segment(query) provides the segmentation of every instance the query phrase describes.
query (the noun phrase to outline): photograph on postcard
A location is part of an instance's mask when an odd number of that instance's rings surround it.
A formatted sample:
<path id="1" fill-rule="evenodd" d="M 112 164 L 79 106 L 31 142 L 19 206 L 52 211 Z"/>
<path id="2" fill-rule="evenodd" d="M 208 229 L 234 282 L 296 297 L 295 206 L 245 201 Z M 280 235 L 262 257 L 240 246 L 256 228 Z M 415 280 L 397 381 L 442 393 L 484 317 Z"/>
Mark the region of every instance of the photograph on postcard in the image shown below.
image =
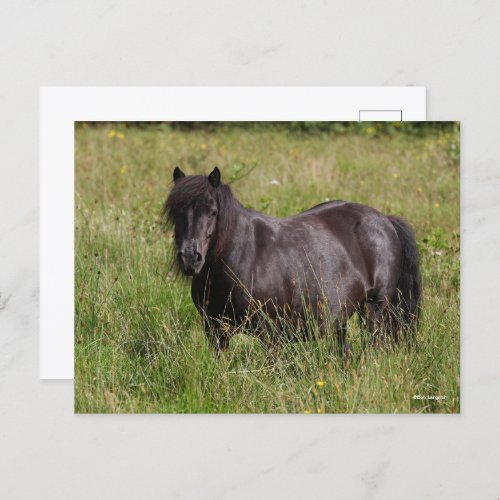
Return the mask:
<path id="1" fill-rule="evenodd" d="M 75 122 L 75 413 L 460 413 L 460 234 L 460 125 L 456 122 Z"/>

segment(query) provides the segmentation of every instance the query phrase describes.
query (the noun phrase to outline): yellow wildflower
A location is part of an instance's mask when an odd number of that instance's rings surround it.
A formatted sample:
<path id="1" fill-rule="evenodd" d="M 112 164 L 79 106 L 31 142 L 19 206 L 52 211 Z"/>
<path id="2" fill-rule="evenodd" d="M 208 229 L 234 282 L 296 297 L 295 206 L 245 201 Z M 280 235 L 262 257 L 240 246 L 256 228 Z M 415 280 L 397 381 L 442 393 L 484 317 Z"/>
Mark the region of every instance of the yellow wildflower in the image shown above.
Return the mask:
<path id="1" fill-rule="evenodd" d="M 116 131 L 113 129 L 109 131 L 107 135 L 110 138 L 114 138 L 116 134 Z"/>
<path id="2" fill-rule="evenodd" d="M 120 140 L 124 139 L 124 134 L 122 132 L 118 132 L 116 135 L 118 139 L 122 139 Z"/>
<path id="3" fill-rule="evenodd" d="M 440 204 L 436 202 L 434 205 L 435 208 L 439 208 L 440 206 Z"/>
<path id="4" fill-rule="evenodd" d="M 208 147 L 207 146 L 205 143 L 202 143 L 200 146 L 201 149 L 204 150 Z"/>
<path id="5" fill-rule="evenodd" d="M 304 412 L 304 414 L 311 414 L 312 412 L 310 409 L 306 409 Z"/>
<path id="6" fill-rule="evenodd" d="M 317 413 L 319 414 L 323 413 L 323 410 L 321 408 L 317 408 Z"/>
<path id="7" fill-rule="evenodd" d="M 318 380 L 316 383 L 316 385 L 320 388 L 324 387 L 325 385 L 325 381 L 321 380 Z"/>

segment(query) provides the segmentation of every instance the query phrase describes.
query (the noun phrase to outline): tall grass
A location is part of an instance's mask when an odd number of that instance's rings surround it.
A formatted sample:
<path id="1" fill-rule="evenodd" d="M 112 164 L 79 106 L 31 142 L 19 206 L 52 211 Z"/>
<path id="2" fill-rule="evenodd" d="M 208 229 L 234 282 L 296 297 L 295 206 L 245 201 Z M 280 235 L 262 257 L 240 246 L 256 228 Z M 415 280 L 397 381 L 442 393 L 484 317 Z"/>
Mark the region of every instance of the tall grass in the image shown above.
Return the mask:
<path id="1" fill-rule="evenodd" d="M 214 130 L 177 130 L 161 124 L 139 128 L 123 125 L 80 126 L 76 127 L 75 300 L 75 412 L 253 412 L 358 413 L 459 412 L 459 177 L 458 132 L 447 131 L 416 138 L 400 133 L 377 135 L 368 129 L 356 134 L 313 133 L 305 134 L 277 127 L 272 129 L 221 128 Z M 233 192 L 243 204 L 275 216 L 287 216 L 329 199 L 345 199 L 370 205 L 383 212 L 405 217 L 415 227 L 420 251 L 424 291 L 422 317 L 414 344 L 388 348 L 371 348 L 357 318 L 350 318 L 347 335 L 353 347 L 348 365 L 336 354 L 332 338 L 302 342 L 285 342 L 277 349 L 265 349 L 254 337 L 235 335 L 227 352 L 217 360 L 207 344 L 200 319 L 191 300 L 189 279 L 178 279 L 169 267 L 172 235 L 163 233 L 158 216 L 170 185 L 173 166 L 180 165 L 186 173 L 206 173 L 217 164 L 221 169 L 224 181 L 232 181 Z"/>

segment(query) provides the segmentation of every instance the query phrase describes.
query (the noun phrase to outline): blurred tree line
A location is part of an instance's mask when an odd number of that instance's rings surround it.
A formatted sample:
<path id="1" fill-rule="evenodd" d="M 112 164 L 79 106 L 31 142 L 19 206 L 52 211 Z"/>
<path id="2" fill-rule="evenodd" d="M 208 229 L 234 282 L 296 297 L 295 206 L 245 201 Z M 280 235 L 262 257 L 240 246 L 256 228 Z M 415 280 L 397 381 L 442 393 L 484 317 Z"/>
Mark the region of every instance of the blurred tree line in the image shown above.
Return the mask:
<path id="1" fill-rule="evenodd" d="M 460 122 L 440 121 L 400 122 L 358 122 L 352 121 L 346 122 L 324 121 L 285 121 L 231 122 L 192 121 L 154 122 L 85 122 L 86 126 L 96 126 L 113 123 L 117 127 L 122 126 L 146 129 L 152 127 L 188 131 L 220 132 L 232 128 L 240 128 L 257 131 L 276 130 L 287 131 L 294 134 L 313 135 L 321 134 L 334 135 L 361 134 L 377 136 L 401 133 L 411 136 L 421 137 L 443 133 L 456 134 L 460 129 Z M 77 122 L 77 126 L 81 126 L 83 122 Z"/>

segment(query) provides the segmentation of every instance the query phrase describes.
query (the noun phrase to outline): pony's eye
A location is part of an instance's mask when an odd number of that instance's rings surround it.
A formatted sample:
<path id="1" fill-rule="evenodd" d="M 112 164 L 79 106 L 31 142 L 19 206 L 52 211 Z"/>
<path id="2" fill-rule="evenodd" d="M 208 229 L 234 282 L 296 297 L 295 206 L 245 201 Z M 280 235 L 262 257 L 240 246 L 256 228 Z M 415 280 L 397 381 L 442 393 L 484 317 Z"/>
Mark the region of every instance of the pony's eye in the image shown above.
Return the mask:
<path id="1" fill-rule="evenodd" d="M 213 210 L 210 214 L 211 217 L 215 217 L 217 215 L 217 211 L 215 210 Z"/>

